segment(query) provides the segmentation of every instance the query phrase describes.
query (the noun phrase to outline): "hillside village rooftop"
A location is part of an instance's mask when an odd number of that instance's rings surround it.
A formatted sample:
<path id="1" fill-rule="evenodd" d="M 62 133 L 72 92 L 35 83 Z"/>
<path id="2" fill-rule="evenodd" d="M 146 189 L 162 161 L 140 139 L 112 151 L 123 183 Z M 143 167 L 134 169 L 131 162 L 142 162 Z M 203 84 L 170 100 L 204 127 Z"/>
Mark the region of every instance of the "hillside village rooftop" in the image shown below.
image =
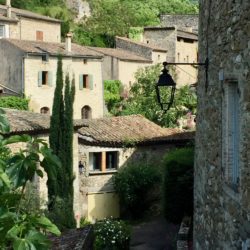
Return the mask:
<path id="1" fill-rule="evenodd" d="M 49 42 L 31 41 L 24 40 L 10 39 L 2 39 L 2 42 L 5 42 L 21 50 L 26 53 L 35 54 L 39 55 L 47 53 L 51 55 L 57 55 L 59 54 L 64 56 L 79 57 L 92 57 L 100 59 L 102 58 L 102 54 L 96 52 L 87 48 L 88 47 L 81 46 L 77 44 L 72 43 L 72 47 L 71 52 L 67 51 L 65 43 L 55 43 Z"/>

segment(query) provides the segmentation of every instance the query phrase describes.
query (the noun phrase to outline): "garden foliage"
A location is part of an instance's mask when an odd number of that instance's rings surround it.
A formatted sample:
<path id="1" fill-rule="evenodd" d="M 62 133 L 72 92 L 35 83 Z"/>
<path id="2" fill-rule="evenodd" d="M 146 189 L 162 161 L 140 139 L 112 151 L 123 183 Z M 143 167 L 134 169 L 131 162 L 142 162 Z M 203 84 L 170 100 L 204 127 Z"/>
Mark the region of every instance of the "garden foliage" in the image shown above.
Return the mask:
<path id="1" fill-rule="evenodd" d="M 111 113 L 115 113 L 115 111 L 118 107 L 122 99 L 121 95 L 122 93 L 123 88 L 122 87 L 122 83 L 118 80 L 105 80 L 104 83 L 104 95 L 105 103 L 109 112 Z"/>
<path id="2" fill-rule="evenodd" d="M 186 148 L 176 149 L 170 152 L 165 156 L 163 161 L 165 174 L 163 184 L 163 208 L 164 214 L 167 220 L 174 223 L 180 223 L 184 216 L 193 216 L 193 176 L 194 154 L 194 150 L 191 146 L 190 148 Z"/>
<path id="3" fill-rule="evenodd" d="M 114 187 L 116 191 L 119 195 L 121 207 L 124 211 L 126 216 L 134 218 L 140 218 L 143 214 L 150 206 L 149 202 L 148 195 L 153 188 L 160 180 L 160 175 L 156 168 L 150 165 L 145 164 L 141 162 L 137 164 L 132 164 L 125 167 L 119 169 L 117 174 L 113 176 Z"/>
<path id="4" fill-rule="evenodd" d="M 101 221 L 98 221 L 94 226 L 95 239 L 94 248 L 96 250 L 128 250 L 129 248 L 129 243 L 130 239 L 131 231 L 130 227 L 124 221 L 120 220 L 116 220 L 111 218 L 108 218 Z"/>
<path id="5" fill-rule="evenodd" d="M 29 183 L 33 182 L 35 175 L 37 175 L 42 178 L 43 174 L 42 168 L 46 172 L 50 179 L 54 180 L 55 173 L 55 169 L 61 167 L 59 159 L 55 156 L 44 141 L 40 139 L 34 139 L 27 135 L 6 136 L 10 132 L 9 125 L 3 110 L 0 110 L 0 151 L 7 151 L 6 148 L 14 143 L 19 143 L 26 144 L 25 149 L 20 149 L 19 153 L 11 154 L 7 154 L 3 157 L 0 158 L 0 249 L 4 249 L 25 250 L 29 249 L 36 250 L 42 250 L 49 249 L 50 242 L 44 234 L 48 232 L 58 235 L 61 233 L 56 226 L 38 210 L 32 210 L 31 205 L 28 200 L 25 200 L 25 191 Z"/>
<path id="6" fill-rule="evenodd" d="M 123 115 L 140 114 L 144 116 L 148 119 L 162 126 L 167 127 L 177 127 L 177 120 L 181 117 L 185 116 L 188 111 L 195 113 L 196 109 L 197 102 L 196 93 L 188 86 L 184 86 L 176 90 L 174 102 L 172 108 L 166 113 L 162 111 L 157 99 L 155 88 L 156 82 L 158 81 L 159 77 L 162 67 L 161 65 L 156 65 L 152 66 L 149 66 L 138 70 L 135 76 L 136 80 L 131 89 L 129 93 L 129 98 L 124 100 L 120 105 L 120 110 L 117 110 L 117 115 Z M 167 89 L 165 95 L 167 101 L 170 95 L 170 91 L 171 90 Z M 176 71 L 172 68 L 170 73 L 174 76 Z"/>
<path id="7" fill-rule="evenodd" d="M 5 108 L 15 109 L 20 110 L 28 110 L 29 106 L 29 99 L 25 98 L 18 97 L 14 96 L 7 96 L 5 97 L 1 97 L 0 100 L 0 107 Z"/>

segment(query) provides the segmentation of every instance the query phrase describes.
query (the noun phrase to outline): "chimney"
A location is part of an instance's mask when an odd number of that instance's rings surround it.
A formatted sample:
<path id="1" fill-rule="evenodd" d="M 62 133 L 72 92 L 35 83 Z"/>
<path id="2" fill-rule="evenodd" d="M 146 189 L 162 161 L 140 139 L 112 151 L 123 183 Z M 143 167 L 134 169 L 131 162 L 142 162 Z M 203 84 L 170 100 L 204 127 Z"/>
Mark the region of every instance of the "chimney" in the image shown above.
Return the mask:
<path id="1" fill-rule="evenodd" d="M 72 48 L 71 42 L 72 38 L 72 33 L 67 33 L 65 42 L 65 46 L 66 52 L 70 53 Z"/>
<path id="2" fill-rule="evenodd" d="M 6 0 L 7 12 L 7 17 L 10 18 L 11 18 L 11 0 Z"/>

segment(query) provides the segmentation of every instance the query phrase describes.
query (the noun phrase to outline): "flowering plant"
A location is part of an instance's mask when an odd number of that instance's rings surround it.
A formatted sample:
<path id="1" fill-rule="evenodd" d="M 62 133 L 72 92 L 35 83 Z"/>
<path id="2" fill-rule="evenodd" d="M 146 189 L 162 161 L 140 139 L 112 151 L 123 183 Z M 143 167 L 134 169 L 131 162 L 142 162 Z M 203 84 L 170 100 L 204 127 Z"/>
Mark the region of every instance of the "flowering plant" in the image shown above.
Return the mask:
<path id="1" fill-rule="evenodd" d="M 111 217 L 103 220 L 96 223 L 94 227 L 95 237 L 95 250 L 125 250 L 129 249 L 129 244 L 131 231 L 129 226 L 125 222 L 120 220 L 116 220 Z"/>

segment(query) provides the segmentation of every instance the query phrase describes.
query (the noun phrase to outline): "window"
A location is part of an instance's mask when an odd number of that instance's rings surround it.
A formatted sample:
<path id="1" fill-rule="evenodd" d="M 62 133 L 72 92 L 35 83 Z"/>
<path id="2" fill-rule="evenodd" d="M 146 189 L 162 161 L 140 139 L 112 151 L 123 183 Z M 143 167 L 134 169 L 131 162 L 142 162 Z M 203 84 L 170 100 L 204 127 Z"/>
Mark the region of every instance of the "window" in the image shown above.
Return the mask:
<path id="1" fill-rule="evenodd" d="M 5 26 L 4 25 L 0 25 L 0 38 L 4 38 L 5 36 Z"/>
<path id="2" fill-rule="evenodd" d="M 50 109 L 47 107 L 43 107 L 40 109 L 40 113 L 43 114 L 50 114 Z"/>
<path id="3" fill-rule="evenodd" d="M 90 107 L 88 106 L 84 106 L 81 111 L 81 115 L 82 119 L 91 119 L 92 117 L 92 111 Z"/>
<path id="4" fill-rule="evenodd" d="M 83 59 L 83 63 L 86 64 L 87 64 L 87 59 Z"/>
<path id="5" fill-rule="evenodd" d="M 187 54 L 187 63 L 189 63 L 189 56 Z"/>
<path id="6" fill-rule="evenodd" d="M 96 153 L 93 153 L 93 170 L 96 171 L 101 171 L 102 161 L 102 153 L 100 152 Z"/>
<path id="7" fill-rule="evenodd" d="M 240 119 L 239 118 L 239 100 L 240 96 L 237 81 L 230 80 L 225 88 L 225 94 L 224 103 L 225 109 L 224 116 L 222 120 L 224 124 L 223 125 L 223 163 L 225 170 L 226 179 L 229 185 L 236 191 L 238 190 L 239 178 L 239 137 L 240 133 L 239 124 Z"/>
<path id="8" fill-rule="evenodd" d="M 116 170 L 118 166 L 118 152 L 116 151 L 109 151 L 107 152 L 93 152 L 89 153 L 89 165 L 90 171 L 108 172 L 109 171 Z"/>
<path id="9" fill-rule="evenodd" d="M 46 86 L 52 86 L 52 79 L 53 81 L 52 76 L 53 76 L 52 72 L 48 71 L 42 71 L 38 72 L 38 85 L 39 87 Z"/>
<path id="10" fill-rule="evenodd" d="M 44 62 L 48 62 L 49 60 L 49 55 L 47 54 L 43 54 L 42 57 L 42 61 Z"/>
<path id="11" fill-rule="evenodd" d="M 36 40 L 39 41 L 43 41 L 43 32 L 41 31 L 36 31 Z"/>
<path id="12" fill-rule="evenodd" d="M 106 152 L 106 169 L 112 170 L 110 169 L 116 169 L 117 167 L 117 152 Z"/>
<path id="13" fill-rule="evenodd" d="M 79 88 L 80 90 L 85 89 L 89 89 L 93 90 L 93 76 L 88 74 L 81 74 L 79 77 Z"/>

